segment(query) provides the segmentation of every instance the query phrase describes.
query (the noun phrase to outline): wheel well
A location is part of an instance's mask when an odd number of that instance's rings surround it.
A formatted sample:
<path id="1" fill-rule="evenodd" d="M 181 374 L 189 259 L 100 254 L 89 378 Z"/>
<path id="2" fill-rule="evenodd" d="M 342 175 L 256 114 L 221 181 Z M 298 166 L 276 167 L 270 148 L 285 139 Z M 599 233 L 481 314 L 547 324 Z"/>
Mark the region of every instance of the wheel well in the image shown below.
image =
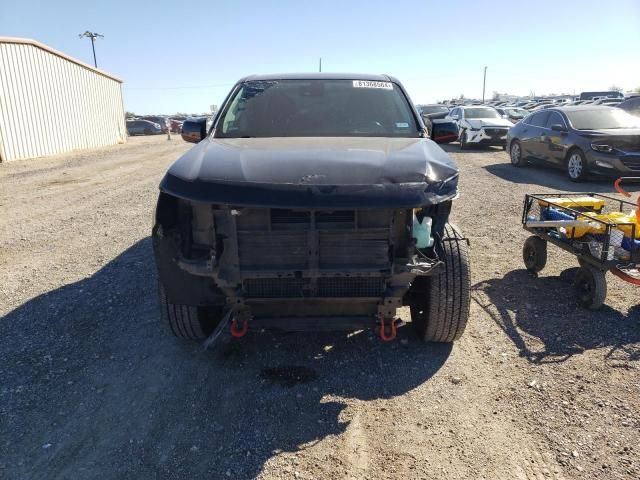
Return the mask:
<path id="1" fill-rule="evenodd" d="M 564 159 L 565 163 L 568 162 L 569 158 L 573 152 L 577 151 L 581 153 L 582 153 L 582 151 L 579 147 L 575 146 L 573 146 L 568 149 L 567 154 L 566 154 Z"/>

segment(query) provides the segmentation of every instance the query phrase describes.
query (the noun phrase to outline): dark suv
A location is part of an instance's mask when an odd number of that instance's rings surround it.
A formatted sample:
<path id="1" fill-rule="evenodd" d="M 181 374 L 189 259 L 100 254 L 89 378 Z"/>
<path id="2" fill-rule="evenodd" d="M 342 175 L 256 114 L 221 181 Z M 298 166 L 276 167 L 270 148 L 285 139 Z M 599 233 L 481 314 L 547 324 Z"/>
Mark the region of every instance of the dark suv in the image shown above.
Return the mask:
<path id="1" fill-rule="evenodd" d="M 241 337 L 249 328 L 308 329 L 356 329 L 376 326 L 385 341 L 395 336 L 397 308 L 410 305 L 412 322 L 426 341 L 451 342 L 463 334 L 469 313 L 470 283 L 467 243 L 458 229 L 447 222 L 453 199 L 458 195 L 458 168 L 441 148 L 427 138 L 423 123 L 400 82 L 388 76 L 315 74 L 256 76 L 244 78 L 233 87 L 208 133 L 202 128 L 206 119 L 186 120 L 182 131 L 193 132 L 185 138 L 199 143 L 170 166 L 161 184 L 152 236 L 159 276 L 162 319 L 177 337 L 203 339 L 221 330 L 229 320 L 232 335 Z"/>

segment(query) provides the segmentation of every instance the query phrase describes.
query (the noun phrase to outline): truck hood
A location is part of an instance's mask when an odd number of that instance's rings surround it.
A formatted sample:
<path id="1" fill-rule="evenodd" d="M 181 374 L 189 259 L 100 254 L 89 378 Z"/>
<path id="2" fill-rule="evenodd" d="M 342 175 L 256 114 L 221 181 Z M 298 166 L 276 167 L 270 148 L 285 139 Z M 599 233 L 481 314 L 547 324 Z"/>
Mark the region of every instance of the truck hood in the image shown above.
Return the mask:
<path id="1" fill-rule="evenodd" d="M 368 196 L 413 188 L 438 195 L 454 196 L 457 186 L 458 168 L 443 150 L 428 138 L 379 138 L 375 137 L 339 138 L 316 137 L 304 138 L 279 137 L 275 138 L 205 139 L 188 151 L 169 168 L 160 186 L 161 190 L 183 198 L 231 203 L 267 205 L 271 199 L 247 198 L 250 192 L 286 192 L 291 201 L 306 202 L 289 196 L 294 192 L 305 192 L 306 196 L 322 193 L 325 197 L 332 194 L 337 198 L 344 192 L 358 193 Z M 244 197 L 238 193 L 244 189 Z"/>
<path id="2" fill-rule="evenodd" d="M 513 123 L 507 119 L 501 118 L 489 118 L 487 119 L 468 119 L 464 120 L 473 128 L 492 127 L 512 127 Z"/>

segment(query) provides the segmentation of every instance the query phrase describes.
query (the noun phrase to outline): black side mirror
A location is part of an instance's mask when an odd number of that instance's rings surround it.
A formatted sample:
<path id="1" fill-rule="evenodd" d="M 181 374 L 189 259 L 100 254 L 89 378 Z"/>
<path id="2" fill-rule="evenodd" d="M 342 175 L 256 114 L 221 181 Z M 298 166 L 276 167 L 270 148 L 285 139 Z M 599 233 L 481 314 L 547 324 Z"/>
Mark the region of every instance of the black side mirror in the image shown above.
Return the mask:
<path id="1" fill-rule="evenodd" d="M 188 142 L 193 143 L 197 143 L 206 137 L 207 132 L 206 123 L 206 117 L 201 117 L 199 118 L 189 118 L 184 121 L 182 127 L 181 133 L 182 139 Z"/>
<path id="2" fill-rule="evenodd" d="M 563 125 L 559 124 L 555 124 L 551 125 L 551 131 L 562 132 L 567 132 L 567 128 Z"/>

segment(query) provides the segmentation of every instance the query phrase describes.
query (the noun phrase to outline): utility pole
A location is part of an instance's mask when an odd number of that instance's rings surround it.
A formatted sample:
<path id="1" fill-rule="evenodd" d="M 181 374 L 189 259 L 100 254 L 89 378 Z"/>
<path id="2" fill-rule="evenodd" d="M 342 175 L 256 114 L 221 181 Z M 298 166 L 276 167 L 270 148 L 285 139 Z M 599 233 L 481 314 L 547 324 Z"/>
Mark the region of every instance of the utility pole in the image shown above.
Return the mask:
<path id="1" fill-rule="evenodd" d="M 79 39 L 80 38 L 86 37 L 91 39 L 94 62 L 95 69 L 96 67 L 97 69 L 97 63 L 95 49 L 95 39 L 99 37 L 104 37 L 104 35 L 94 32 L 87 31 L 79 35 Z"/>
<path id="2" fill-rule="evenodd" d="M 319 63 L 319 72 L 322 72 L 322 59 L 320 56 Z"/>
<path id="3" fill-rule="evenodd" d="M 482 100 L 483 105 L 485 102 L 485 94 L 486 78 L 487 66 L 485 66 L 484 69 L 483 87 Z"/>

